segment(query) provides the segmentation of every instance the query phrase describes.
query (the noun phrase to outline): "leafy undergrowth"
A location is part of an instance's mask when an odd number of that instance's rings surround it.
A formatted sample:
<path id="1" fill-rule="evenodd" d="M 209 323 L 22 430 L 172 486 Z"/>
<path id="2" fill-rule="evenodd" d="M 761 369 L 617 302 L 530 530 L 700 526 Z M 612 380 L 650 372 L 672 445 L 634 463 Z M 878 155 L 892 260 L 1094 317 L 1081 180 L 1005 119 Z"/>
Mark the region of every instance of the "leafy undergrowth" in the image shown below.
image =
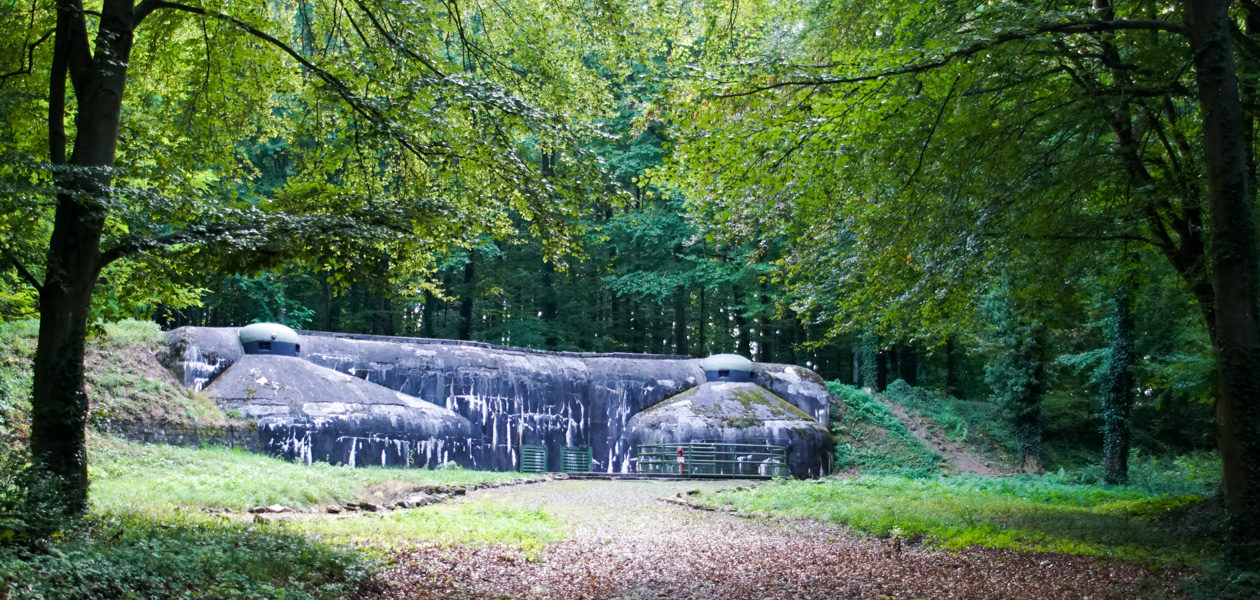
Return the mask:
<path id="1" fill-rule="evenodd" d="M 564 523 L 542 509 L 517 507 L 483 499 L 474 501 L 435 505 L 421 509 L 392 512 L 379 517 L 361 516 L 343 519 L 318 519 L 295 521 L 290 524 L 295 530 L 316 535 L 323 539 L 340 543 L 353 542 L 376 551 L 405 550 L 426 544 L 479 546 L 485 544 L 501 544 L 532 555 L 548 545 L 565 537 Z"/>
<path id="2" fill-rule="evenodd" d="M 836 441 L 835 471 L 855 470 L 862 473 L 883 474 L 895 474 L 923 477 L 939 473 L 943 465 L 941 455 L 926 446 L 897 419 L 889 408 L 864 391 L 854 387 L 833 381 L 826 384 L 833 398 L 831 419 L 833 435 Z"/>
<path id="3" fill-rule="evenodd" d="M 218 508 L 240 510 L 262 505 L 281 504 L 292 508 L 360 500 L 383 500 L 391 490 L 426 484 L 466 484 L 515 480 L 524 477 L 521 473 L 478 471 L 459 469 L 415 469 L 339 466 L 321 463 L 305 465 L 235 449 L 217 447 L 195 448 L 141 444 L 110 437 L 98 437 L 93 440 L 90 457 L 91 497 L 94 509 L 109 512 L 160 512 L 180 508 Z"/>
<path id="4" fill-rule="evenodd" d="M 1129 456 L 1128 486 L 1159 495 L 1194 495 L 1206 498 L 1216 494 L 1220 488 L 1222 475 L 1219 455 L 1212 451 L 1201 451 L 1178 455 L 1146 455 L 1135 451 Z M 1086 485 L 1103 485 L 1103 470 L 1101 465 L 1092 464 L 1072 470 L 1060 469 L 1054 475 L 1062 481 Z"/>
<path id="5" fill-rule="evenodd" d="M 1214 557 L 1217 549 L 1202 538 L 1180 532 L 1170 518 L 1202 500 L 1198 495 L 1154 495 L 1139 489 L 1074 485 L 1050 476 L 983 477 L 973 476 L 917 478 L 869 475 L 855 478 L 815 481 L 791 481 L 699 496 L 698 501 L 714 507 L 726 505 L 747 513 L 810 519 L 839 523 L 865 534 L 924 540 L 929 546 L 952 549 L 974 546 L 1137 560 L 1165 565 L 1204 565 Z"/>
<path id="6" fill-rule="evenodd" d="M 888 385 L 884 393 L 890 400 L 902 406 L 910 413 L 934 422 L 950 442 L 964 444 L 972 451 L 995 463 L 1009 463 L 1015 445 L 1014 436 L 1007 424 L 1011 421 L 1002 415 L 1000 409 L 992 402 L 985 400 L 964 400 L 925 388 L 911 386 L 900 379 Z"/>
<path id="7" fill-rule="evenodd" d="M 219 598 L 241 600 L 281 598 L 292 599 L 325 599 L 360 598 L 373 595 L 380 588 L 376 576 L 380 565 L 354 549 L 335 546 L 272 526 L 210 521 L 204 518 L 178 521 L 131 518 L 93 518 L 59 533 L 54 541 L 39 549 L 0 546 L 0 597 L 42 600 L 96 598 L 164 599 L 173 598 Z"/>

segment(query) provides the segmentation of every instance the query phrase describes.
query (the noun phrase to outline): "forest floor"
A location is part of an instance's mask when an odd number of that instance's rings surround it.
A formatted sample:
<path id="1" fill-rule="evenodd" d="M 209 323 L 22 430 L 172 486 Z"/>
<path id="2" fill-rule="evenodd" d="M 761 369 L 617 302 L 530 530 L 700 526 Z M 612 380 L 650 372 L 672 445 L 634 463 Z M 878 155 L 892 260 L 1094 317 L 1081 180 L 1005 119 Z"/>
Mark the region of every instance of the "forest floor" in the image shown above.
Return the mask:
<path id="1" fill-rule="evenodd" d="M 821 521 L 747 516 L 721 510 L 703 510 L 684 505 L 694 489 L 706 494 L 748 485 L 742 482 L 635 482 L 568 480 L 528 486 L 477 491 L 458 503 L 495 502 L 552 514 L 565 524 L 569 537 L 536 550 L 522 550 L 503 545 L 429 545 L 394 553 L 387 575 L 389 598 L 672 599 L 732 598 L 1143 598 L 1179 596 L 1178 581 L 1191 573 L 1178 569 L 1155 569 L 1134 562 L 1050 553 L 978 548 L 945 551 L 929 549 L 911 539 L 867 537 Z"/>

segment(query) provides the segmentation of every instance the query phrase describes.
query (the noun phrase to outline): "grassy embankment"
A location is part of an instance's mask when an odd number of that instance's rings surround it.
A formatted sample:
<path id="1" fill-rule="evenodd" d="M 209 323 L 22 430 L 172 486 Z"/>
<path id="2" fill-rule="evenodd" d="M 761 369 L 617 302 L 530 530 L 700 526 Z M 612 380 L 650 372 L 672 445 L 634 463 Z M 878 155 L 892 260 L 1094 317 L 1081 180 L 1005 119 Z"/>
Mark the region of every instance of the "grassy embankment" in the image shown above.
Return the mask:
<path id="1" fill-rule="evenodd" d="M 745 513 L 815 519 L 844 525 L 861 534 L 904 537 L 942 548 L 977 546 L 1131 559 L 1164 565 L 1208 566 L 1216 557 L 1218 531 L 1183 518 L 1214 493 L 1219 482 L 1219 467 L 1211 454 L 1136 460 L 1132 466 L 1130 486 L 1104 486 L 1093 483 L 1090 470 L 1007 477 L 943 476 L 940 455 L 923 445 L 895 418 L 889 408 L 863 391 L 832 383 L 834 427 L 839 467 L 858 477 L 837 477 L 820 482 L 784 481 L 745 490 L 702 495 L 697 500 L 712 506 L 729 506 Z M 913 396 L 906 409 L 936 420 L 952 440 L 975 445 L 990 456 L 1001 455 L 1001 433 L 994 414 L 981 404 L 938 398 L 934 404 Z M 898 389 L 897 401 L 905 399 L 914 390 Z"/>
<path id="2" fill-rule="evenodd" d="M 277 503 L 298 509 L 358 500 L 379 500 L 382 494 L 427 484 L 463 484 L 510 480 L 521 475 L 463 470 L 414 470 L 293 464 L 278 459 L 222 448 L 184 448 L 136 444 L 99 433 L 90 434 L 91 513 L 85 518 L 65 521 L 51 538 L 30 541 L 25 530 L 38 506 L 30 506 L 20 453 L 29 412 L 30 360 L 34 350 L 35 322 L 0 323 L 0 424 L 6 458 L 0 476 L 0 597 L 27 598 L 131 597 L 136 598 L 343 598 L 372 593 L 383 549 L 414 544 L 439 543 L 477 544 L 501 543 L 532 551 L 564 535 L 561 524 L 545 513 L 480 502 L 438 505 L 385 515 L 362 514 L 334 520 L 326 518 L 290 523 L 253 523 L 239 515 L 244 508 Z M 92 429 L 104 430 L 111 424 L 139 421 L 198 427 L 240 423 L 203 396 L 185 390 L 159 365 L 156 356 L 162 347 L 161 333 L 153 323 L 128 322 L 105 326 L 106 335 L 92 340 L 88 361 Z M 221 509 L 236 512 L 230 515 L 207 512 Z"/>

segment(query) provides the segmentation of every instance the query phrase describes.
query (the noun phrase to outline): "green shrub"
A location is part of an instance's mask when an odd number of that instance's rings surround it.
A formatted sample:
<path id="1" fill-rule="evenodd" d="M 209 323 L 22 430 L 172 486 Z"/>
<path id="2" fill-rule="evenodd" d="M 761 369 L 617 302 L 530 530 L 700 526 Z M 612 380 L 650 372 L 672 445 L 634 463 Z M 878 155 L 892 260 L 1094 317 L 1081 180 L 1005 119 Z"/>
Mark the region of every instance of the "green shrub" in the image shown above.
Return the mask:
<path id="1" fill-rule="evenodd" d="M 59 535 L 59 539 L 40 550 L 0 548 L 0 596 L 46 600 L 101 598 L 165 599 L 174 598 L 197 598 L 242 600 L 272 598 L 305 599 L 359 598 L 374 588 L 376 566 L 353 549 L 340 549 L 275 527 L 234 524 L 194 523 L 159 523 L 138 519 L 92 519 Z"/>

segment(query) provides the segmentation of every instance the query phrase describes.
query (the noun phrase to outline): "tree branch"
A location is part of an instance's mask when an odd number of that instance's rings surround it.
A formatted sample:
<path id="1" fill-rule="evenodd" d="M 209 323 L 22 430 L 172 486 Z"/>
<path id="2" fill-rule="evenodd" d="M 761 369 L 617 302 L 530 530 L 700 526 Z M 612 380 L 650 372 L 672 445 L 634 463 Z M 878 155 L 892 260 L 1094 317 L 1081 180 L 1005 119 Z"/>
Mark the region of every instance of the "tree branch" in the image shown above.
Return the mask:
<path id="1" fill-rule="evenodd" d="M 55 28 L 46 32 L 34 42 L 27 45 L 27 54 L 24 66 L 20 66 L 17 70 L 2 74 L 0 74 L 0 81 L 9 77 L 31 73 L 34 65 L 34 59 L 33 54 L 36 48 L 50 37 L 55 32 Z"/>
<path id="2" fill-rule="evenodd" d="M 434 74 L 443 78 L 446 74 L 442 72 L 431 62 L 422 56 L 407 47 L 390 32 L 384 26 L 375 15 L 361 0 L 355 0 L 355 3 L 367 17 L 376 30 L 389 44 L 400 52 L 405 56 L 419 62 Z M 353 20 L 351 22 L 353 26 Z"/>
<path id="3" fill-rule="evenodd" d="M 0 253 L 2 253 L 7 261 L 11 263 L 20 276 L 39 293 L 43 294 L 43 284 L 31 272 L 6 249 L 0 248 Z"/>
<path id="4" fill-rule="evenodd" d="M 956 77 L 948 93 L 941 104 L 926 138 L 920 148 L 918 153 L 917 164 L 906 180 L 902 187 L 902 191 L 909 187 L 921 170 L 923 166 L 925 156 L 929 146 L 941 122 L 944 112 L 945 112 L 957 89 L 959 77 Z"/>
<path id="5" fill-rule="evenodd" d="M 1185 35 L 1185 26 L 1179 23 L 1156 20 L 1087 20 L 1044 24 L 1027 30 L 1001 32 L 988 39 L 978 41 L 931 60 L 901 66 L 896 68 L 869 74 L 846 77 L 818 77 L 787 80 L 755 87 L 744 91 L 717 95 L 718 99 L 746 96 L 777 88 L 793 86 L 812 86 L 860 83 L 903 75 L 919 73 L 943 67 L 959 59 L 967 58 L 979 53 L 1007 43 L 1024 40 L 1050 33 L 1074 35 L 1125 30 L 1131 30 L 1174 33 L 1180 35 Z"/>
<path id="6" fill-rule="evenodd" d="M 172 9 L 218 20 L 232 25 L 244 32 L 282 51 L 326 84 L 357 113 L 374 124 L 392 129 L 390 120 L 378 109 L 365 102 L 339 78 L 305 58 L 295 49 L 273 36 L 233 16 L 199 7 L 166 0 L 145 0 L 133 11 L 133 18 L 137 22 L 157 9 Z M 434 153 L 424 151 L 409 140 L 396 135 L 393 138 L 419 159 L 428 163 L 427 156 Z"/>

